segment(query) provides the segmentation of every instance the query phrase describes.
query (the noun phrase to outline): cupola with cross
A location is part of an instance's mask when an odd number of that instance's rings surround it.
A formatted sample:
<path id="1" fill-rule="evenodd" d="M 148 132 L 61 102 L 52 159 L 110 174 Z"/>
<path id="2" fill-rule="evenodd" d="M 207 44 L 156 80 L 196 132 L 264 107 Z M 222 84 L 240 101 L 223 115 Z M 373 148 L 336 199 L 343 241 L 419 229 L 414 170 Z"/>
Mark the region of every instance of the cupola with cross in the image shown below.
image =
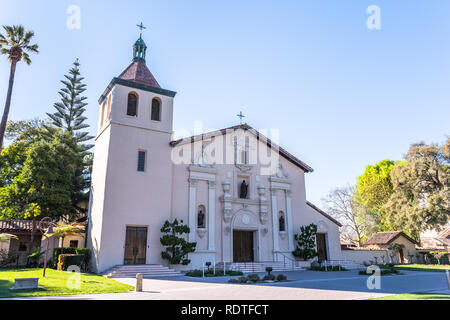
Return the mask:
<path id="1" fill-rule="evenodd" d="M 146 29 L 146 26 L 145 28 L 142 22 L 140 25 L 137 25 L 141 32 L 139 39 L 136 41 L 133 47 L 133 62 L 139 62 L 146 63 L 145 59 L 147 47 L 143 39 L 142 38 L 142 30 Z"/>

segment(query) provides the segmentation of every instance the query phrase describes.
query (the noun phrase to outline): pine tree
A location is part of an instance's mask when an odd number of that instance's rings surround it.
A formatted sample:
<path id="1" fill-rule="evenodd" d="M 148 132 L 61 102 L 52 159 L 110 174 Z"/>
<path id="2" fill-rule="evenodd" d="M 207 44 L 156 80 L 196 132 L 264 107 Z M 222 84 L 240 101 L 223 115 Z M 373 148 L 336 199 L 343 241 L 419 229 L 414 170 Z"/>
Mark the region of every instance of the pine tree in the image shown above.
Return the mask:
<path id="1" fill-rule="evenodd" d="M 81 95 L 86 91 L 86 85 L 81 82 L 85 79 L 80 75 L 80 64 L 77 58 L 68 74 L 63 76 L 66 78 L 60 82 L 65 86 L 59 91 L 61 97 L 61 101 L 54 104 L 56 111 L 54 114 L 47 113 L 51 120 L 51 125 L 46 127 L 50 136 L 54 135 L 57 127 L 68 133 L 76 140 L 79 147 L 79 151 L 83 161 L 75 170 L 73 185 L 74 186 L 71 196 L 72 204 L 77 210 L 81 214 L 86 212 L 86 209 L 78 206 L 89 199 L 89 188 L 90 184 L 92 160 L 92 153 L 88 151 L 93 147 L 93 144 L 85 144 L 85 142 L 94 138 L 86 131 L 81 130 L 89 128 L 88 124 L 84 123 L 87 118 L 83 115 L 86 109 L 87 103 L 85 102 L 87 98 Z"/>
<path id="2" fill-rule="evenodd" d="M 53 125 L 70 133 L 82 147 L 85 152 L 94 146 L 91 144 L 82 144 L 87 141 L 93 139 L 93 137 L 88 135 L 88 131 L 80 132 L 80 130 L 90 127 L 89 125 L 84 123 L 87 118 L 83 116 L 87 103 L 84 101 L 88 98 L 81 95 L 86 89 L 86 85 L 81 82 L 85 79 L 80 76 L 80 72 L 79 68 L 80 64 L 77 59 L 74 63 L 74 67 L 69 70 L 69 75 L 63 76 L 67 79 L 60 81 L 64 86 L 59 92 L 62 101 L 54 104 L 56 110 L 55 114 L 47 113 L 51 120 Z"/>

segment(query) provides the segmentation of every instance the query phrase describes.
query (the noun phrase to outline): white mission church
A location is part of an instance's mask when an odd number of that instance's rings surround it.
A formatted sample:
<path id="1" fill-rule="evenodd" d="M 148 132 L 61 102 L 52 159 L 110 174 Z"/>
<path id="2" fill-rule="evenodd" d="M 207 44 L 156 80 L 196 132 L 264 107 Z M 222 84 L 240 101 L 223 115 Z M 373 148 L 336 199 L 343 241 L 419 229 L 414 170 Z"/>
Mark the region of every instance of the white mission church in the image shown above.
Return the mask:
<path id="1" fill-rule="evenodd" d="M 99 122 L 95 145 L 89 220 L 88 242 L 93 254 L 93 267 L 98 272 L 103 272 L 117 265 L 168 264 L 161 258 L 160 229 L 166 220 L 181 219 L 190 227 L 189 241 L 197 241 L 196 251 L 188 255 L 191 262 L 185 269 L 200 268 L 207 261 L 218 263 L 267 262 L 294 259 L 292 252 L 295 248 L 294 235 L 300 232 L 300 227 L 314 223 L 318 226 L 317 247 L 322 260 L 341 260 L 339 223 L 306 200 L 305 174 L 312 172 L 312 168 L 246 124 L 173 141 L 172 136 L 175 92 L 161 88 L 145 64 L 146 46 L 141 36 L 134 45 L 133 62 L 117 77 L 112 80 L 100 98 Z"/>

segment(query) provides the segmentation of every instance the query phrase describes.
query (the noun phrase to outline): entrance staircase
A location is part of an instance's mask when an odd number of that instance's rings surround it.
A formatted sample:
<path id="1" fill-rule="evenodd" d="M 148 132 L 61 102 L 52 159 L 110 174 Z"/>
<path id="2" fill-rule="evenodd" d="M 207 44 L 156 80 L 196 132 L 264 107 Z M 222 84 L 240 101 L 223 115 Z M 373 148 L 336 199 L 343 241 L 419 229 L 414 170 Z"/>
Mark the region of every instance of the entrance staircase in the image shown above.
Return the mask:
<path id="1" fill-rule="evenodd" d="M 107 271 L 105 275 L 109 278 L 135 278 L 138 273 L 142 273 L 144 278 L 154 277 L 177 276 L 183 275 L 179 272 L 164 266 L 160 265 L 118 265 Z"/>
<path id="2" fill-rule="evenodd" d="M 305 267 L 291 262 L 286 263 L 282 261 L 281 262 L 277 261 L 269 261 L 267 262 L 252 262 L 240 263 L 242 262 L 236 263 L 226 263 L 226 270 L 240 271 L 244 273 L 249 273 L 266 272 L 266 267 L 271 267 L 273 272 L 288 271 L 292 271 L 305 270 Z M 224 266 L 222 261 L 216 265 L 216 269 L 223 270 Z"/>

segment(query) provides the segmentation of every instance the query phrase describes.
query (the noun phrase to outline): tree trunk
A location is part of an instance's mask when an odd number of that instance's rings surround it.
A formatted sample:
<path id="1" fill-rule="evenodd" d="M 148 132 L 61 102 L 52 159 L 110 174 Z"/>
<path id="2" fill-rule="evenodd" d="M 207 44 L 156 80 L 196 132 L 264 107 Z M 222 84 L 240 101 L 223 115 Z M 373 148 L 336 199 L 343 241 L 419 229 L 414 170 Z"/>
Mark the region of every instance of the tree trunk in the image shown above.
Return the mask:
<path id="1" fill-rule="evenodd" d="M 3 145 L 5 132 L 9 114 L 11 101 L 12 92 L 16 67 L 17 62 L 12 60 L 11 65 L 9 83 L 8 91 L 3 114 L 2 119 L 0 126 L 0 152 L 3 148 Z"/>
<path id="2" fill-rule="evenodd" d="M 30 241 L 29 246 L 29 250 L 30 252 L 33 248 L 34 240 L 35 231 L 36 227 L 36 220 L 34 216 L 34 214 L 33 213 L 32 222 L 32 227 Z"/>

